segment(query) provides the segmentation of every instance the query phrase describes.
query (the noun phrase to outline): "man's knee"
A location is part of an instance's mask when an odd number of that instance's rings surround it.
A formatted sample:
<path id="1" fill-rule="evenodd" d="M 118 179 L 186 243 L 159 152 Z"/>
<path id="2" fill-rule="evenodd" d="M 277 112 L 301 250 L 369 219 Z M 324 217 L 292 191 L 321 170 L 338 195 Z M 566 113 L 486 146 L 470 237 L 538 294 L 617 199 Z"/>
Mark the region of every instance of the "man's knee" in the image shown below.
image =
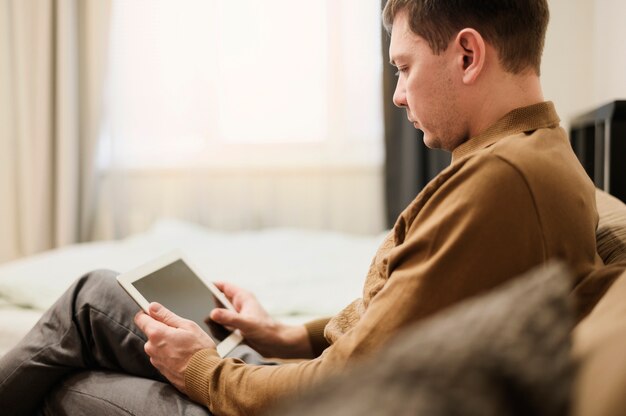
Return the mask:
<path id="1" fill-rule="evenodd" d="M 100 269 L 88 273 L 80 277 L 75 284 L 75 297 L 78 304 L 88 304 L 93 306 L 98 305 L 108 305 L 122 301 L 126 301 L 128 297 L 118 283 L 116 278 L 119 273 L 110 270 Z"/>
<path id="2" fill-rule="evenodd" d="M 94 290 L 97 292 L 107 292 L 111 290 L 117 291 L 119 285 L 116 278 L 119 273 L 105 269 L 98 269 L 85 274 L 79 278 L 76 284 L 80 287 L 80 290 Z"/>

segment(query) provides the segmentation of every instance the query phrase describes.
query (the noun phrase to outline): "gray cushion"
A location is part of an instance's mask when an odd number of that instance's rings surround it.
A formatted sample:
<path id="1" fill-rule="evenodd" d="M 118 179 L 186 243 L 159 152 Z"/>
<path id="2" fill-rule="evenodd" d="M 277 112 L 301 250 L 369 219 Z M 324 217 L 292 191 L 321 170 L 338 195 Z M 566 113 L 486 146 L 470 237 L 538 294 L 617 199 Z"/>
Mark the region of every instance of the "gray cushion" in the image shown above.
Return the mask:
<path id="1" fill-rule="evenodd" d="M 314 391 L 270 414 L 289 415 L 458 415 L 559 415 L 567 413 L 574 366 L 570 360 L 572 312 L 567 296 L 571 288 L 570 274 L 559 264 L 552 264 L 501 286 L 491 293 L 465 301 L 407 330 L 387 348 L 371 360 L 360 364 L 352 371 L 317 387 Z"/>

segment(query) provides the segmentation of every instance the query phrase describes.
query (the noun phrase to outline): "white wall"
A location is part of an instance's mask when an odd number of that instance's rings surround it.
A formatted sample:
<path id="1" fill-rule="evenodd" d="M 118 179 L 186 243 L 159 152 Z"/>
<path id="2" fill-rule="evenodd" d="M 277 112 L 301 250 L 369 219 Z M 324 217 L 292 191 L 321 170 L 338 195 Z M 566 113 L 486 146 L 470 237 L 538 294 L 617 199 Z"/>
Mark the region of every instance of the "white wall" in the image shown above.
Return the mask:
<path id="1" fill-rule="evenodd" d="M 593 99 L 595 103 L 605 103 L 619 98 L 626 99 L 626 0 L 595 0 L 595 7 L 594 47 L 592 56 L 594 64 L 594 88 Z"/>
<path id="2" fill-rule="evenodd" d="M 551 16 L 543 58 L 542 71 L 542 82 L 546 99 L 554 101 L 562 120 L 562 124 L 567 127 L 571 118 L 579 114 L 616 99 L 626 99 L 626 48 L 624 44 L 626 37 L 626 2 L 622 0 L 549 0 Z"/>
<path id="3" fill-rule="evenodd" d="M 593 48 L 594 2 L 590 0 L 548 0 L 551 14 L 542 63 L 542 81 L 545 99 L 554 101 L 564 126 L 568 125 L 569 119 L 578 114 L 592 108 L 594 67 L 592 59 L 589 55 Z"/>

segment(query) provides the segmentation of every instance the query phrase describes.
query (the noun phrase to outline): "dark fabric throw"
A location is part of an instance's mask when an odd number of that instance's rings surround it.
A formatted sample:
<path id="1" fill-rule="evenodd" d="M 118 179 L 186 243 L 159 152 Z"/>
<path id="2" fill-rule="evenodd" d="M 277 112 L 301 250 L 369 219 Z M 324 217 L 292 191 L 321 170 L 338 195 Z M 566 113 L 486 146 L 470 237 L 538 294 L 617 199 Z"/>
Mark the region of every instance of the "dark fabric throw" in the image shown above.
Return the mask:
<path id="1" fill-rule="evenodd" d="M 319 386 L 310 393 L 271 413 L 278 415 L 430 415 L 566 415 L 569 409 L 570 393 L 575 367 L 570 358 L 571 342 L 570 337 L 573 321 L 568 295 L 571 289 L 571 277 L 563 266 L 555 263 L 535 270 L 497 288 L 488 294 L 468 300 L 408 329 L 372 360 L 361 364 L 352 371 Z"/>

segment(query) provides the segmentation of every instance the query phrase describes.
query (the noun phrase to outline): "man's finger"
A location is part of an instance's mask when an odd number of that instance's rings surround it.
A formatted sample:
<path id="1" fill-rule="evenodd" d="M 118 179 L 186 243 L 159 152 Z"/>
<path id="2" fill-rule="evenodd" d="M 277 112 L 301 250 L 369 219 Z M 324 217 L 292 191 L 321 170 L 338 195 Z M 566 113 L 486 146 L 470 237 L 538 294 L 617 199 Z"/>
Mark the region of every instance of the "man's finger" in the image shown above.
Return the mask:
<path id="1" fill-rule="evenodd" d="M 215 286 L 223 293 L 224 293 L 229 300 L 232 300 L 236 293 L 241 290 L 241 289 L 234 285 L 230 283 L 218 281 L 219 282 L 214 282 Z"/>
<path id="2" fill-rule="evenodd" d="M 214 321 L 225 326 L 233 327 L 242 331 L 247 332 L 251 327 L 250 321 L 244 318 L 239 314 L 235 312 L 225 309 L 217 308 L 211 311 L 210 318 Z"/>
<path id="3" fill-rule="evenodd" d="M 153 319 L 142 311 L 140 311 L 135 315 L 134 320 L 134 321 L 136 325 L 141 331 L 145 333 L 146 332 L 145 330 L 147 326 L 149 321 Z"/>
<path id="4" fill-rule="evenodd" d="M 160 304 L 155 302 L 149 304 L 149 310 L 150 316 L 156 320 L 161 322 L 171 327 L 178 328 L 184 326 L 186 320 L 180 317 L 169 310 Z"/>
<path id="5" fill-rule="evenodd" d="M 134 321 L 137 327 L 149 338 L 153 336 L 155 332 L 167 328 L 167 326 L 148 315 L 143 312 L 140 312 L 135 315 Z"/>

